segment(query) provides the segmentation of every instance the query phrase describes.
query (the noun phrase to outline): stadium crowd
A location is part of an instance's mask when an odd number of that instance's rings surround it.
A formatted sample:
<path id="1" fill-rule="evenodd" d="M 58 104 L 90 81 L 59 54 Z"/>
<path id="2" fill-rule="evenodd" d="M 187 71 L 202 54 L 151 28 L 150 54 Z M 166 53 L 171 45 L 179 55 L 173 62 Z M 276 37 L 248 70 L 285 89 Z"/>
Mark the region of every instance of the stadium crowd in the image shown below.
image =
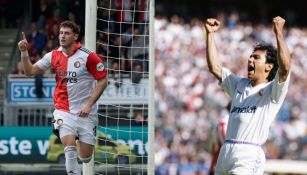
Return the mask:
<path id="1" fill-rule="evenodd" d="M 230 98 L 217 86 L 217 81 L 208 71 L 206 60 L 204 35 L 202 29 L 204 19 L 193 18 L 189 23 L 185 23 L 183 18 L 174 15 L 169 18 L 162 16 L 156 16 L 155 23 L 155 60 L 156 64 L 155 73 L 156 80 L 155 89 L 156 112 L 155 127 L 155 159 L 157 175 L 170 174 L 207 174 L 211 163 L 210 149 L 213 138 L 213 131 L 219 120 L 228 115 L 226 108 Z M 307 28 L 287 27 L 286 32 L 286 41 L 293 58 L 292 67 L 291 82 L 286 99 L 270 130 L 269 139 L 263 147 L 265 151 L 267 159 L 282 159 L 307 160 L 307 83 L 307 77 L 303 75 L 307 70 L 307 66 L 304 62 L 307 51 Z M 272 26 L 268 25 L 246 23 L 240 22 L 238 14 L 235 13 L 227 16 L 222 14 L 217 17 L 222 23 L 222 27 L 216 35 L 216 45 L 223 65 L 239 75 L 246 77 L 247 69 L 247 60 L 252 52 L 253 47 L 257 42 L 273 43 L 276 47 L 276 41 L 274 37 Z"/>

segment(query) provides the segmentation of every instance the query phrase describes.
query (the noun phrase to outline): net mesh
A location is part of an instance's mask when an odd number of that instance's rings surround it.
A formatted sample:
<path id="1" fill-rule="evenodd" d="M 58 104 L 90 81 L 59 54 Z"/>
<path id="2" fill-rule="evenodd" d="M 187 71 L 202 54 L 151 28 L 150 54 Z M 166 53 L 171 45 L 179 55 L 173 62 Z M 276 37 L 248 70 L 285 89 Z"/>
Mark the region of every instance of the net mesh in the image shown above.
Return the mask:
<path id="1" fill-rule="evenodd" d="M 96 46 L 96 52 L 104 61 L 107 68 L 109 85 L 99 101 L 99 125 L 97 129 L 97 142 L 95 156 L 95 164 L 96 174 L 147 174 L 147 162 L 148 123 L 148 87 L 149 23 L 149 0 L 97 0 L 97 28 L 96 33 L 97 37 Z"/>

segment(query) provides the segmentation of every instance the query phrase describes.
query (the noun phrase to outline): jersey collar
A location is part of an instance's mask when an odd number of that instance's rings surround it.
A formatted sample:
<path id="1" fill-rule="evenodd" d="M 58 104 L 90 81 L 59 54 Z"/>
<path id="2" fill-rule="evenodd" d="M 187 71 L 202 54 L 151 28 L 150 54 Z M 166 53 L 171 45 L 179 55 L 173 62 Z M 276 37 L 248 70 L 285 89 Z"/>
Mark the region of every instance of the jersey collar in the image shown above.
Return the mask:
<path id="1" fill-rule="evenodd" d="M 73 52 L 69 55 L 67 55 L 62 51 L 62 47 L 59 48 L 58 51 L 61 51 L 63 55 L 67 57 L 67 58 L 71 56 L 76 53 L 76 52 L 80 47 L 81 49 L 81 43 L 80 42 L 76 42 L 74 45 L 74 47 Z"/>

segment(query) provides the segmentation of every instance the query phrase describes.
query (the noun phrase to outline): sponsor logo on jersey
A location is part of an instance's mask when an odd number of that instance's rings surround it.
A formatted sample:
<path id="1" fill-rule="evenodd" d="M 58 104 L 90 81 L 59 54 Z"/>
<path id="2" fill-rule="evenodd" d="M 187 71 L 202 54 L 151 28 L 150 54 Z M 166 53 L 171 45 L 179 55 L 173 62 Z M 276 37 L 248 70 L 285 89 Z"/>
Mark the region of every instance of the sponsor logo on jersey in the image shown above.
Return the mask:
<path id="1" fill-rule="evenodd" d="M 97 71 L 101 71 L 100 72 L 104 70 L 104 66 L 103 63 L 98 63 L 96 66 Z"/>
<path id="2" fill-rule="evenodd" d="M 255 113 L 255 112 L 257 108 L 256 106 L 250 106 L 242 107 L 238 107 L 234 106 L 231 111 L 231 113 Z"/>
<path id="3" fill-rule="evenodd" d="M 62 83 L 77 83 L 77 78 L 66 78 L 66 77 L 62 79 L 61 82 Z"/>
<path id="4" fill-rule="evenodd" d="M 60 78 L 60 82 L 63 83 L 77 83 L 78 79 L 77 78 L 77 73 L 74 71 L 65 71 L 61 69 L 59 69 L 58 74 L 58 75 Z"/>
<path id="5" fill-rule="evenodd" d="M 77 60 L 74 64 L 75 69 L 76 68 L 79 68 L 80 66 L 80 62 L 78 61 Z"/>

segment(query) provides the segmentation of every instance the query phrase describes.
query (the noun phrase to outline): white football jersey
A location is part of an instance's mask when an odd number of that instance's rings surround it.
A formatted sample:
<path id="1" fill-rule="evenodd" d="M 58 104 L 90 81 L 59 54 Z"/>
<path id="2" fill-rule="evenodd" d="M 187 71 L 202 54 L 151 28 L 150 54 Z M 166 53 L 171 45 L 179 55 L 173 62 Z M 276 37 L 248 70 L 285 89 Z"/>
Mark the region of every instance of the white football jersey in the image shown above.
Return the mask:
<path id="1" fill-rule="evenodd" d="M 252 87 L 249 79 L 239 77 L 233 74 L 230 70 L 223 68 L 222 71 L 222 81 L 220 85 L 226 93 L 227 92 L 232 98 L 232 103 L 229 115 L 229 120 L 226 135 L 226 140 L 235 140 L 253 143 L 261 145 L 265 143 L 268 137 L 269 132 L 269 128 L 271 124 L 278 112 L 286 96 L 288 89 L 290 78 L 290 72 L 286 81 L 282 83 L 278 83 L 278 74 L 277 72 L 275 78 L 273 81 L 266 83 L 257 85 Z"/>

